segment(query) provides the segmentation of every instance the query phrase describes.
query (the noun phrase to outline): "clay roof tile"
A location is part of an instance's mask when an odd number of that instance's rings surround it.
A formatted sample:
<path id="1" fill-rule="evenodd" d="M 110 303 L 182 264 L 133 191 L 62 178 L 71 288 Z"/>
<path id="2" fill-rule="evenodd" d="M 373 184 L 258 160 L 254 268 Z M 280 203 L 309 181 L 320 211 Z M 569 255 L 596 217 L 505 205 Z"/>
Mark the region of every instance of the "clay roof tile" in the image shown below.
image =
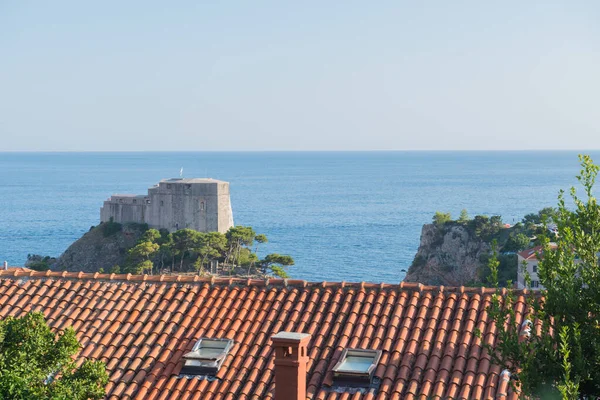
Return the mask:
<path id="1" fill-rule="evenodd" d="M 485 310 L 490 301 L 490 290 L 480 288 L 444 288 L 411 283 L 387 284 L 340 282 L 313 283 L 301 280 L 279 279 L 200 278 L 196 276 L 168 276 L 28 271 L 25 284 L 19 281 L 23 271 L 0 271 L 0 316 L 20 314 L 29 310 L 42 310 L 53 328 L 60 329 L 72 324 L 82 345 L 80 356 L 106 361 L 111 381 L 107 387 L 107 398 L 158 399 L 273 399 L 273 362 L 270 337 L 281 330 L 310 333 L 307 385 L 309 399 L 388 400 L 406 398 L 487 398 L 505 390 L 503 381 L 498 388 L 500 369 L 491 362 L 483 343 L 494 343 L 496 333 Z M 380 349 L 384 352 L 373 374 L 381 380 L 378 389 L 352 391 L 332 390 L 332 369 L 344 348 L 351 347 Z M 179 377 L 182 355 L 190 350 L 200 337 L 233 338 L 236 342 L 214 380 Z M 526 292 L 522 291 L 515 306 L 519 318 L 524 318 Z M 474 335 L 475 327 L 485 332 L 482 339 Z M 508 389 L 507 398 L 515 397 Z"/>

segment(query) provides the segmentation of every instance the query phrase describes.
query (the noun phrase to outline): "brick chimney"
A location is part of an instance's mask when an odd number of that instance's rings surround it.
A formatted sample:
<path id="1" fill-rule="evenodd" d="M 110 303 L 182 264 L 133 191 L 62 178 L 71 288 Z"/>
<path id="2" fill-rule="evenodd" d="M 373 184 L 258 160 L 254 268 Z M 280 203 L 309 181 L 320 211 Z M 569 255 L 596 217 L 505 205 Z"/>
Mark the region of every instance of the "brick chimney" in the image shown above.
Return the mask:
<path id="1" fill-rule="evenodd" d="M 275 400 L 305 400 L 307 396 L 306 389 L 306 382 L 308 355 L 307 348 L 311 335 L 306 333 L 286 332 L 281 331 L 271 338 L 275 352 Z"/>

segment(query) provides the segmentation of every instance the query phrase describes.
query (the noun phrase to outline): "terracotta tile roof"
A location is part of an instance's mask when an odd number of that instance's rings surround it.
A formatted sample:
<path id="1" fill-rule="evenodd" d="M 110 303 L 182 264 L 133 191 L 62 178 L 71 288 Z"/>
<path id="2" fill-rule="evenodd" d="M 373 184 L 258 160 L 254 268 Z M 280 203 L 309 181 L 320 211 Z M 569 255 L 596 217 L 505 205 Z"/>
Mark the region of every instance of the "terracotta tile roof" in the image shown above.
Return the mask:
<path id="1" fill-rule="evenodd" d="M 543 246 L 539 245 L 529 249 L 527 249 L 517 253 L 518 255 L 526 260 L 537 260 L 537 254 L 543 252 Z M 550 248 L 554 249 L 558 246 L 557 245 L 553 243 L 550 243 Z"/>
<path id="2" fill-rule="evenodd" d="M 19 270 L 21 272 L 28 272 L 32 271 L 32 269 L 24 267 L 12 266 L 8 266 L 7 269 L 12 271 L 13 270 Z"/>
<path id="3" fill-rule="evenodd" d="M 34 310 L 43 312 L 53 328 L 58 329 L 73 326 L 82 345 L 81 356 L 106 361 L 110 379 L 107 389 L 107 399 L 168 399 L 173 400 L 210 399 L 272 399 L 274 391 L 273 358 L 270 337 L 281 330 L 311 333 L 307 383 L 308 398 L 318 400 L 391 400 L 424 398 L 433 399 L 516 399 L 498 366 L 492 364 L 481 342 L 495 343 L 495 330 L 485 310 L 490 301 L 492 289 L 430 287 L 412 283 L 390 284 L 309 282 L 297 280 L 202 279 L 190 276 L 144 276 L 47 272 L 0 271 L 0 318 Z M 332 370 L 344 347 L 382 350 L 382 356 L 373 375 L 381 380 L 378 389 L 345 389 L 332 387 Z M 215 378 L 178 377 L 183 364 L 182 355 L 190 351 L 199 337 L 231 338 L 235 344 Z M 519 318 L 523 317 L 525 291 L 520 291 L 516 305 Z M 476 328 L 484 333 L 481 339 L 474 334 Z"/>

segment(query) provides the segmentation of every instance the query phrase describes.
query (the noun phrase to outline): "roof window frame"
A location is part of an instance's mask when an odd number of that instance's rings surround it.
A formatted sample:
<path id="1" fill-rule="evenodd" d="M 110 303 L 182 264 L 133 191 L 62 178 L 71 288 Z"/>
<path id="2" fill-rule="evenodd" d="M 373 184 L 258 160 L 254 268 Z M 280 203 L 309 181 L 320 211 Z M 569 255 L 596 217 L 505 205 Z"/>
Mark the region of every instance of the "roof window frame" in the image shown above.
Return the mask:
<path id="1" fill-rule="evenodd" d="M 370 386 L 373 382 L 373 374 L 381 358 L 382 352 L 381 350 L 345 348 L 342 353 L 338 361 L 332 369 L 333 375 L 333 381 L 334 385 L 353 387 L 359 387 Z M 370 358 L 371 362 L 369 366 L 366 370 L 362 370 L 342 369 L 343 365 L 347 362 L 349 357 Z"/>
<path id="2" fill-rule="evenodd" d="M 232 339 L 222 338 L 211 338 L 203 337 L 198 340 L 190 352 L 183 355 L 183 366 L 180 375 L 214 375 L 218 372 L 225 360 L 231 349 L 235 343 Z M 202 349 L 216 349 L 221 349 L 219 354 L 202 354 Z M 213 346 L 218 343 L 224 346 Z"/>

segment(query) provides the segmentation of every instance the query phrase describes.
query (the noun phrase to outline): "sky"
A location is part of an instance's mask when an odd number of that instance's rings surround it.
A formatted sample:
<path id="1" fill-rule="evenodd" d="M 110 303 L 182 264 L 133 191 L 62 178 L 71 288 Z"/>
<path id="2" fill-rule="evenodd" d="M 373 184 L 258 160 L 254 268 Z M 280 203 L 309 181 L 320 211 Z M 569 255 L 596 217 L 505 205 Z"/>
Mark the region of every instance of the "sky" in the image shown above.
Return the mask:
<path id="1" fill-rule="evenodd" d="M 173 1 L 52 1 L 0 0 L 0 151 L 62 151 L 363 150 L 477 150 L 600 149 L 600 3 L 596 1 L 386 1 Z"/>

